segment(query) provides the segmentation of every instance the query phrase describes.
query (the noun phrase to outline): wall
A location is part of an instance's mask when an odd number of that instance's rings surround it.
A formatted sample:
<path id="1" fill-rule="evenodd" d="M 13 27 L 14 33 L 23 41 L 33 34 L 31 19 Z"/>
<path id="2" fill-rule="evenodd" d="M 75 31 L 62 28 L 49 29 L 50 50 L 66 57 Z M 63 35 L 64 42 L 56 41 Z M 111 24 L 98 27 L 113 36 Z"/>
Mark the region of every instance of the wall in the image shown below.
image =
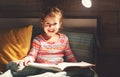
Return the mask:
<path id="1" fill-rule="evenodd" d="M 20 18 L 24 17 L 29 18 L 36 17 L 40 17 L 42 9 L 47 6 L 54 6 L 56 5 L 62 9 L 64 14 L 64 17 L 79 17 L 86 18 L 86 17 L 98 18 L 98 31 L 100 38 L 99 36 L 101 46 L 99 51 L 98 52 L 98 64 L 97 69 L 102 77 L 114 77 L 119 75 L 120 77 L 119 73 L 120 61 L 117 59 L 120 58 L 120 46 L 119 48 L 120 42 L 120 0 L 91 0 L 94 1 L 93 4 L 92 8 L 88 9 L 89 8 L 84 8 L 81 4 L 80 0 L 18 0 L 0 0 L 0 17 L 3 18 L 16 18 L 16 17 Z"/>

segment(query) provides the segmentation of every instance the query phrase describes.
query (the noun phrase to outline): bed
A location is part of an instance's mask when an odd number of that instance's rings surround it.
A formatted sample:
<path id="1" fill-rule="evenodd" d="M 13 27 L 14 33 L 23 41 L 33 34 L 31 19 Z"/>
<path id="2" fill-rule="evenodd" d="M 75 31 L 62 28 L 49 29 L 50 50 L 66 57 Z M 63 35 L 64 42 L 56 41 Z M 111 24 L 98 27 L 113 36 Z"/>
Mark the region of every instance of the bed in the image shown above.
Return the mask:
<path id="1" fill-rule="evenodd" d="M 27 54 L 30 48 L 31 40 L 37 35 L 42 32 L 40 24 L 40 19 L 38 18 L 0 18 L 0 71 L 6 71 L 6 64 L 7 64 L 11 61 L 13 61 L 21 59 Z M 64 30 L 63 28 L 62 32 L 69 36 L 70 45 L 78 61 L 86 61 L 92 63 L 97 64 L 96 61 L 96 40 L 97 24 L 97 19 L 95 18 L 64 18 L 63 22 Z"/>

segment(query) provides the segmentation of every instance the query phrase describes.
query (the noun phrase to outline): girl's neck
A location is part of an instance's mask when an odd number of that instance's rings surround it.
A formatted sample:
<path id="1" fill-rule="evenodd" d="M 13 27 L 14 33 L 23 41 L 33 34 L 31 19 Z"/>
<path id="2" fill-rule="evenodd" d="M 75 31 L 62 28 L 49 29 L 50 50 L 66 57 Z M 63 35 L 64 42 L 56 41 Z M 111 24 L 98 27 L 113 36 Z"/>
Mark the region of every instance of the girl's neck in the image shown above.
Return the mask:
<path id="1" fill-rule="evenodd" d="M 58 41 L 59 37 L 59 34 L 55 34 L 54 36 L 48 36 L 45 34 L 43 34 L 43 36 L 47 42 L 51 43 L 55 42 L 54 43 Z"/>

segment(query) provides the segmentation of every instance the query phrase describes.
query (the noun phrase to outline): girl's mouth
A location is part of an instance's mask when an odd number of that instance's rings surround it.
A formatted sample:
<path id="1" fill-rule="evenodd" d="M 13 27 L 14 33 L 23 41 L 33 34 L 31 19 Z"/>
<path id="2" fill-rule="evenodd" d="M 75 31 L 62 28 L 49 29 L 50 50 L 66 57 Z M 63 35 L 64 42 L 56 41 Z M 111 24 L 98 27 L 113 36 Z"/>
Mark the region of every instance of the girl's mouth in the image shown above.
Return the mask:
<path id="1" fill-rule="evenodd" d="M 55 30 L 53 29 L 49 29 L 48 32 L 55 32 Z"/>

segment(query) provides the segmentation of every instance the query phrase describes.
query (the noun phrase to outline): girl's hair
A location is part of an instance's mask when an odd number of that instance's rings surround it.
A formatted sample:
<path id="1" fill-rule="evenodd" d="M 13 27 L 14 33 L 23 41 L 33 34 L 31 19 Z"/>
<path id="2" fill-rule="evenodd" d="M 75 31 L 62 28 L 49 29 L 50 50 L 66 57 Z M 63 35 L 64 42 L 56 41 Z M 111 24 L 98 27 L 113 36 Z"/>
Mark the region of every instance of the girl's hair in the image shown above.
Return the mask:
<path id="1" fill-rule="evenodd" d="M 62 10 L 58 9 L 60 8 L 55 7 L 49 8 L 51 7 L 44 9 L 42 17 L 41 16 L 42 22 L 44 20 L 46 16 L 54 17 L 58 17 L 60 20 L 60 24 L 63 20 Z"/>

